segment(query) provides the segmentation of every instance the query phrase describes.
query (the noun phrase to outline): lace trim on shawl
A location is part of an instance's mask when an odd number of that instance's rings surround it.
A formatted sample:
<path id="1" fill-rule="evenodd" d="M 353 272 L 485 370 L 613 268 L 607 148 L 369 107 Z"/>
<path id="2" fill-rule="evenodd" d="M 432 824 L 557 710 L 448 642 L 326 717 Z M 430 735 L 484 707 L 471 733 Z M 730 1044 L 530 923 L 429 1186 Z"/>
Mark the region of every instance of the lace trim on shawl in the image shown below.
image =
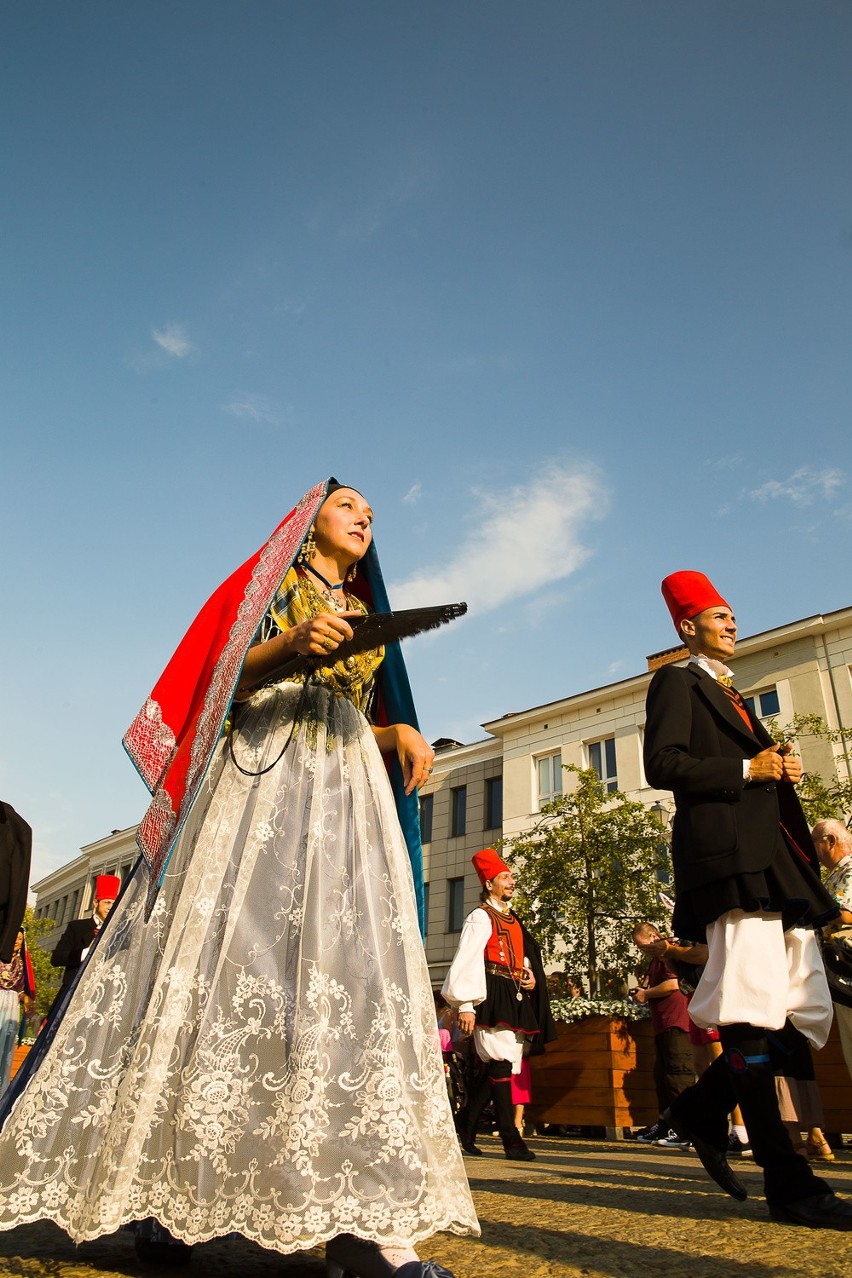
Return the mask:
<path id="1" fill-rule="evenodd" d="M 150 789 L 154 788 L 165 772 L 175 748 L 176 740 L 173 730 L 163 721 L 161 705 L 152 698 L 148 698 L 134 719 L 124 738 L 125 747 L 138 764 L 143 779 Z"/>
<path id="2" fill-rule="evenodd" d="M 178 813 L 174 813 L 171 797 L 163 787 L 158 788 L 137 830 L 137 841 L 149 867 L 150 879 L 147 912 L 151 910 L 172 845 L 192 805 L 198 788 L 220 735 L 248 647 L 284 575 L 295 557 L 305 531 L 303 520 L 297 517 L 318 504 L 325 491 L 325 483 L 315 487 L 299 501 L 290 520 L 271 537 L 259 556 L 225 645 L 215 667 L 194 734 L 183 800 Z"/>

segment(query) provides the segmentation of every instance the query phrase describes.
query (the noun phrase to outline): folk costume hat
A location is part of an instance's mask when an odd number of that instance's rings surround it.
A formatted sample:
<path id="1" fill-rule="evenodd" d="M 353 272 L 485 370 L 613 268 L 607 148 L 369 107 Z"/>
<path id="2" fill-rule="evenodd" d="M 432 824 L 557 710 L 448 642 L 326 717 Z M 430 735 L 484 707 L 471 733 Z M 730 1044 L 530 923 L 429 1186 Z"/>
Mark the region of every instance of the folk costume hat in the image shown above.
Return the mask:
<path id="1" fill-rule="evenodd" d="M 112 875 L 98 875 L 95 880 L 95 889 L 94 894 L 95 900 L 115 900 L 119 894 L 121 883 L 119 877 Z"/>
<path id="2" fill-rule="evenodd" d="M 151 693 L 125 735 L 123 743 L 153 797 L 135 836 L 150 874 L 146 913 L 149 917 L 174 846 L 207 771 L 224 726 L 241 673 L 246 654 L 287 571 L 291 568 L 327 495 L 342 486 L 332 477 L 309 490 L 263 545 L 215 591 L 196 617 Z M 418 724 L 401 648 L 390 644 L 379 672 L 376 724 L 405 723 L 417 728 Z M 388 763 L 394 797 L 411 864 L 421 928 L 425 918 L 422 855 L 416 791 L 406 796 L 402 771 L 395 753 Z M 374 540 L 360 563 L 357 582 L 351 590 L 377 611 L 390 611 Z"/>
<path id="3" fill-rule="evenodd" d="M 684 570 L 669 575 L 661 582 L 661 590 L 676 630 L 681 638 L 680 623 L 686 619 L 691 619 L 707 609 L 720 606 L 729 609 L 729 605 L 704 574 L 696 571 Z"/>
<path id="4" fill-rule="evenodd" d="M 493 881 L 495 876 L 504 872 L 509 872 L 509 868 L 493 848 L 486 848 L 475 854 L 472 859 L 472 863 L 483 886 L 489 881 Z"/>

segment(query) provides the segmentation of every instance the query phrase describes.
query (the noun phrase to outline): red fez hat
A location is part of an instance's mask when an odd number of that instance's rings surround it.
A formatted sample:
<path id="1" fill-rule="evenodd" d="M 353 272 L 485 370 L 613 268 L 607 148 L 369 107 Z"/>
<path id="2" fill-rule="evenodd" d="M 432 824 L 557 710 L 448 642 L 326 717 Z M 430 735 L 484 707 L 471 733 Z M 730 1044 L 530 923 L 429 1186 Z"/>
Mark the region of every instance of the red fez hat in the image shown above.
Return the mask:
<path id="1" fill-rule="evenodd" d="M 685 570 L 671 574 L 665 578 L 661 584 L 661 590 L 672 617 L 675 628 L 681 636 L 680 623 L 685 619 L 691 619 L 708 608 L 720 606 L 729 609 L 728 604 L 704 574 L 696 571 Z"/>
<path id="2" fill-rule="evenodd" d="M 503 872 L 508 872 L 509 868 L 493 848 L 486 848 L 475 854 L 472 859 L 472 863 L 483 886 L 488 881 L 493 881 L 494 877 Z"/>
<path id="3" fill-rule="evenodd" d="M 118 895 L 121 886 L 119 877 L 112 875 L 101 875 L 96 877 L 95 884 L 95 900 L 115 900 Z"/>

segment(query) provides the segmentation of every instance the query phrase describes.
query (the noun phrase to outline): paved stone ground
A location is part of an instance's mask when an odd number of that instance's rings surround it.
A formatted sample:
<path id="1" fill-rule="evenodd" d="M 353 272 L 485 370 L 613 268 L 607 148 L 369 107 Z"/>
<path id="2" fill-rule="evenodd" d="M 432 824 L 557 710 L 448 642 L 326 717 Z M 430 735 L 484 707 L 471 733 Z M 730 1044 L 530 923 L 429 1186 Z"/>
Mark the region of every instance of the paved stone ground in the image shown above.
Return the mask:
<path id="1" fill-rule="evenodd" d="M 771 1224 L 761 1194 L 761 1177 L 752 1164 L 737 1160 L 751 1196 L 743 1205 L 721 1194 L 707 1178 L 694 1155 L 628 1144 L 542 1138 L 531 1141 L 539 1156 L 535 1164 L 508 1164 L 492 1140 L 482 1141 L 489 1157 L 466 1160 L 482 1228 L 482 1238 L 474 1241 L 440 1234 L 420 1250 L 447 1266 L 460 1278 L 642 1278 L 659 1273 L 669 1278 L 848 1278 L 852 1271 L 852 1235 Z M 76 1248 L 55 1226 L 43 1223 L 0 1234 L 0 1278 L 154 1278 L 161 1272 L 136 1260 L 131 1237 L 122 1233 Z M 198 1246 L 185 1273 L 188 1278 L 320 1278 L 325 1273 L 320 1252 L 285 1258 L 236 1239 Z M 852 1198 L 852 1148 L 839 1152 L 835 1164 L 820 1165 L 834 1188 Z"/>

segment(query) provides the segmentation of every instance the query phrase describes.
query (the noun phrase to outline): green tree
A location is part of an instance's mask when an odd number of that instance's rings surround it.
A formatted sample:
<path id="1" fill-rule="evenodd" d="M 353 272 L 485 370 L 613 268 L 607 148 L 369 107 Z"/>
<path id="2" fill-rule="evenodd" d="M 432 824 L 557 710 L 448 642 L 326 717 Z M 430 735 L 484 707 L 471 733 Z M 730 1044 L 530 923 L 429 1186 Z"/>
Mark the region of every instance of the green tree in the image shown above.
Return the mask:
<path id="1" fill-rule="evenodd" d="M 25 932 L 36 984 L 36 1012 L 43 1016 L 47 1013 L 59 987 L 62 974 L 62 970 L 51 966 L 49 953 L 39 944 L 39 939 L 52 931 L 56 923 L 50 919 L 36 919 L 31 907 L 27 906 L 23 924 Z"/>
<path id="2" fill-rule="evenodd" d="M 849 762 L 846 737 L 839 730 L 831 729 L 823 718 L 816 714 L 796 714 L 788 724 L 780 725 L 774 718 L 767 722 L 767 729 L 776 741 L 797 739 L 802 747 L 803 763 L 806 769 L 802 782 L 796 788 L 807 820 L 811 826 L 821 819 L 838 818 L 848 823 L 852 814 L 852 778 L 848 776 Z M 839 760 L 831 748 L 836 743 L 842 743 L 846 777 L 839 776 Z"/>
<path id="3" fill-rule="evenodd" d="M 567 766 L 565 771 L 576 775 L 576 787 L 542 806 L 540 819 L 530 831 L 505 841 L 503 845 L 519 875 L 518 912 L 539 942 L 547 961 L 564 963 L 566 971 L 582 976 L 592 997 L 622 992 L 625 980 L 635 968 L 636 952 L 631 934 L 637 921 L 667 922 L 668 916 L 658 897 L 661 879 L 668 879 L 669 854 L 659 821 L 640 803 L 628 799 L 619 791 L 607 793 L 594 770 Z"/>

